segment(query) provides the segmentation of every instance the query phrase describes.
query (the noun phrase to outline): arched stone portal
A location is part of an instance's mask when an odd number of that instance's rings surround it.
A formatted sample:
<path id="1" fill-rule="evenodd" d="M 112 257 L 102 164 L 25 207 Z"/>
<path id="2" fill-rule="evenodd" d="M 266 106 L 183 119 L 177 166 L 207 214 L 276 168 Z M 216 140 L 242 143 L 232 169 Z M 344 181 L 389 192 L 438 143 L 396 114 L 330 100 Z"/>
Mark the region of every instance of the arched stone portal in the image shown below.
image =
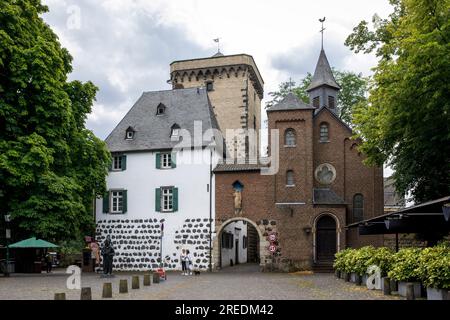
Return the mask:
<path id="1" fill-rule="evenodd" d="M 221 244 L 222 234 L 228 224 L 233 223 L 233 222 L 244 221 L 253 226 L 256 231 L 257 231 L 259 244 L 259 259 L 260 271 L 264 270 L 267 263 L 271 258 L 267 250 L 269 243 L 266 238 L 263 236 L 265 228 L 262 224 L 258 225 L 250 219 L 243 217 L 235 217 L 225 221 L 221 225 L 216 227 L 216 235 L 213 241 L 213 252 L 212 254 L 213 270 L 219 270 L 221 265 Z"/>
<path id="2" fill-rule="evenodd" d="M 339 220 L 334 214 L 327 212 L 319 215 L 314 219 L 313 228 L 313 250 L 314 262 L 317 263 L 323 262 L 330 263 L 334 260 L 334 254 L 340 251 L 341 242 L 340 239 L 340 232 L 341 232 Z"/>

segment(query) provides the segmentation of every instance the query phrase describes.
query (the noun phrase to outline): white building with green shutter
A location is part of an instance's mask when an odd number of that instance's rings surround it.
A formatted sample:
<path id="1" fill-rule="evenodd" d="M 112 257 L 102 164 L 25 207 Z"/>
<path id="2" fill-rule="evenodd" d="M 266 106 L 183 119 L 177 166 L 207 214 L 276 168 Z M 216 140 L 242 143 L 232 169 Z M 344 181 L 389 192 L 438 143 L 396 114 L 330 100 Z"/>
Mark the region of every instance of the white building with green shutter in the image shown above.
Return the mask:
<path id="1" fill-rule="evenodd" d="M 182 248 L 189 249 L 194 259 L 194 267 L 200 270 L 207 270 L 209 262 L 211 226 L 214 218 L 214 179 L 211 170 L 217 163 L 222 152 L 212 145 L 209 137 L 212 129 L 219 129 L 205 89 L 191 88 L 152 92 L 145 92 L 134 105 L 107 138 L 106 142 L 113 157 L 113 161 L 107 180 L 108 193 L 103 198 L 96 201 L 97 240 L 102 244 L 107 235 L 111 236 L 116 252 L 114 259 L 114 269 L 119 270 L 146 270 L 159 266 L 161 226 L 164 222 L 164 233 L 162 243 L 163 260 L 167 269 L 181 269 L 179 257 Z M 185 148 L 181 150 L 174 148 L 183 142 Z"/>

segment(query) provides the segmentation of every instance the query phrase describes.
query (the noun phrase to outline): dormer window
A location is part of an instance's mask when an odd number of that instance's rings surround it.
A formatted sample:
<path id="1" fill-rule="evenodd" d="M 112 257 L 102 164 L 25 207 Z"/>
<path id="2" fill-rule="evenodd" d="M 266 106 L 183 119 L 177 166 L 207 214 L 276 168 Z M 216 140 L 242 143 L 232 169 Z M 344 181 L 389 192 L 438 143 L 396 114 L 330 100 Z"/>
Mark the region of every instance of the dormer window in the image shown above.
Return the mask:
<path id="1" fill-rule="evenodd" d="M 334 96 L 328 96 L 328 106 L 330 109 L 334 109 L 335 107 L 335 100 Z"/>
<path id="2" fill-rule="evenodd" d="M 134 139 L 135 131 L 132 127 L 128 127 L 126 131 L 125 139 L 128 140 L 132 140 Z"/>
<path id="3" fill-rule="evenodd" d="M 319 108 L 320 106 L 320 97 L 318 96 L 316 97 L 314 97 L 313 100 L 313 105 L 315 108 Z"/>
<path id="4" fill-rule="evenodd" d="M 179 140 L 180 132 L 180 126 L 177 124 L 173 124 L 171 128 L 171 141 L 177 141 Z"/>
<path id="5" fill-rule="evenodd" d="M 166 108 L 164 104 L 160 103 L 157 108 L 157 113 L 155 114 L 160 115 L 161 115 L 165 114 L 165 110 Z"/>
<path id="6" fill-rule="evenodd" d="M 208 92 L 211 91 L 215 90 L 214 89 L 213 83 L 212 81 L 208 81 L 206 84 L 206 88 Z"/>

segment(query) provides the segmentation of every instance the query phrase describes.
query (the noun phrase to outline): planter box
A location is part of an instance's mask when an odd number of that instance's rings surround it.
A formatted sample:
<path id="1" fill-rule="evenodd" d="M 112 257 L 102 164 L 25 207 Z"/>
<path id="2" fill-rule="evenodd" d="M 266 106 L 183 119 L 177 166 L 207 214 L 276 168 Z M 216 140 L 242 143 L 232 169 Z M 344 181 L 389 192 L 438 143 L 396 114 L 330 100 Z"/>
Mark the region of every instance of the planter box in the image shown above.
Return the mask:
<path id="1" fill-rule="evenodd" d="M 400 281 L 399 283 L 398 281 L 398 292 L 400 296 L 405 297 L 406 297 L 406 284 L 407 282 Z M 419 282 L 412 282 L 413 284 L 414 290 L 414 294 L 415 298 L 420 298 L 421 296 L 421 283 Z"/>
<path id="2" fill-rule="evenodd" d="M 429 287 L 427 287 L 427 299 L 430 300 L 450 300 L 450 294 L 448 290 L 444 289 L 437 289 Z"/>
<path id="3" fill-rule="evenodd" d="M 365 273 L 362 277 L 362 285 L 366 287 L 367 287 L 367 283 L 368 275 L 366 274 Z"/>

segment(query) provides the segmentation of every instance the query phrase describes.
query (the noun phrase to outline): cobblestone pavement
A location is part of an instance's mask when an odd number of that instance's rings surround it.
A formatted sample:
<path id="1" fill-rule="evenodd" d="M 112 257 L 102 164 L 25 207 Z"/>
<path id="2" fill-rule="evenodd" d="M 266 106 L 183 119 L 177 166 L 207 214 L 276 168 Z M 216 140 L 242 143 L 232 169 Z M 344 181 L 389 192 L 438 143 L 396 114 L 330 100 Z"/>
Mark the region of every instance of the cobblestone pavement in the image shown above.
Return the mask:
<path id="1" fill-rule="evenodd" d="M 81 279 L 81 287 L 91 287 L 93 299 L 101 299 L 102 288 L 103 282 L 112 282 L 113 298 L 126 300 L 133 299 L 139 300 L 168 299 L 178 300 L 189 299 L 197 300 L 232 299 L 243 300 L 278 299 L 282 300 L 305 299 L 340 299 L 344 300 L 363 299 L 375 300 L 380 299 L 400 299 L 395 296 L 383 296 L 381 291 L 370 290 L 335 278 L 333 274 L 283 273 L 261 273 L 257 271 L 258 266 L 243 265 L 224 269 L 220 272 L 210 273 L 202 273 L 197 276 L 183 276 L 178 272 L 168 272 L 168 280 L 148 287 L 142 286 L 143 277 L 141 273 L 117 273 L 114 278 L 102 278 L 97 274 L 83 273 Z M 78 300 L 80 296 L 80 290 L 67 290 L 66 281 L 69 275 L 64 273 L 64 270 L 58 270 L 51 274 L 15 274 L 8 278 L 0 277 L 0 299 L 19 299 L 42 300 L 54 298 L 54 293 L 65 292 L 68 300 Z M 128 279 L 129 293 L 119 294 L 119 279 Z M 140 289 L 131 290 L 131 278 L 132 274 L 140 274 Z"/>

